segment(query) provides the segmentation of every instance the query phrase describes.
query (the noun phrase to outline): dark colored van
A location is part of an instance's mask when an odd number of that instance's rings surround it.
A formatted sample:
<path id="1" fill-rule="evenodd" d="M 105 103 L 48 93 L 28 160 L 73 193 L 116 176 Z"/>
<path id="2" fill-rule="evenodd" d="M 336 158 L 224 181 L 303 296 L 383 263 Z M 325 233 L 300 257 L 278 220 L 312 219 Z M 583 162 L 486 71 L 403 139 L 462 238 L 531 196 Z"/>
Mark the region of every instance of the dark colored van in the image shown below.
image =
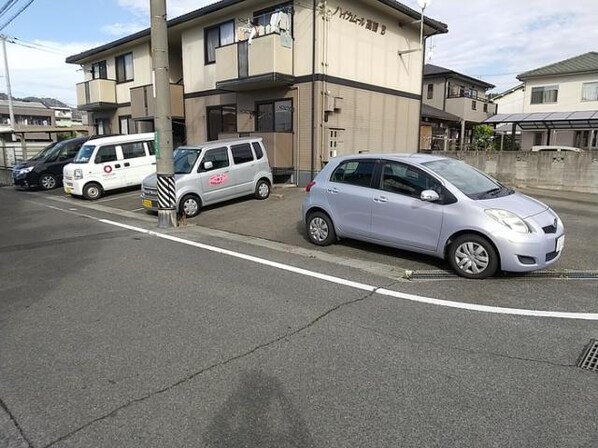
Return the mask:
<path id="1" fill-rule="evenodd" d="M 17 164 L 13 169 L 13 184 L 17 187 L 39 187 L 44 190 L 50 190 L 56 188 L 61 184 L 63 171 L 64 166 L 72 161 L 77 154 L 80 148 L 90 137 L 85 136 L 61 141 L 56 143 L 53 143 L 46 147 L 36 155 L 28 160 Z"/>

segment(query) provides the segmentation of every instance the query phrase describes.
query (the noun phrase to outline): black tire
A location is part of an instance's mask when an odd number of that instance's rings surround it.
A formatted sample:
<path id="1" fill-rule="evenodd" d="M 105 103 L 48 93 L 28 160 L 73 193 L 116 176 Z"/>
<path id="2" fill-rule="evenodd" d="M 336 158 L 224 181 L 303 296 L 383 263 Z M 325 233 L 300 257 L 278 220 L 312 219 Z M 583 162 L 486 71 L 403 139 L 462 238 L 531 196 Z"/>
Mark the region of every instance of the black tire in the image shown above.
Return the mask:
<path id="1" fill-rule="evenodd" d="M 46 173 L 47 174 L 43 174 L 39 177 L 38 184 L 41 190 L 50 190 L 55 189 L 58 185 L 58 181 L 56 177 L 54 175 Z"/>
<path id="2" fill-rule="evenodd" d="M 271 192 L 271 188 L 270 184 L 267 180 L 263 179 L 261 179 L 257 182 L 254 195 L 256 199 L 260 200 L 264 200 L 268 198 Z"/>
<path id="3" fill-rule="evenodd" d="M 83 195 L 85 199 L 92 200 L 96 200 L 102 197 L 104 192 L 102 186 L 95 182 L 90 182 L 84 186 L 83 191 Z"/>
<path id="4" fill-rule="evenodd" d="M 179 203 L 179 215 L 184 217 L 191 218 L 196 216 L 200 213 L 201 209 L 201 200 L 197 196 L 192 194 L 188 194 L 181 199 Z"/>
<path id="5" fill-rule="evenodd" d="M 309 214 L 306 220 L 306 224 L 307 236 L 312 243 L 321 246 L 326 246 L 331 244 L 336 241 L 336 235 L 333 223 L 329 216 L 325 213 L 318 211 Z"/>
<path id="6" fill-rule="evenodd" d="M 456 238 L 451 244 L 448 251 L 448 260 L 451 267 L 457 274 L 463 277 L 471 279 L 485 279 L 495 274 L 499 267 L 499 258 L 496 250 L 492 244 L 484 237 L 474 234 L 464 234 Z"/>

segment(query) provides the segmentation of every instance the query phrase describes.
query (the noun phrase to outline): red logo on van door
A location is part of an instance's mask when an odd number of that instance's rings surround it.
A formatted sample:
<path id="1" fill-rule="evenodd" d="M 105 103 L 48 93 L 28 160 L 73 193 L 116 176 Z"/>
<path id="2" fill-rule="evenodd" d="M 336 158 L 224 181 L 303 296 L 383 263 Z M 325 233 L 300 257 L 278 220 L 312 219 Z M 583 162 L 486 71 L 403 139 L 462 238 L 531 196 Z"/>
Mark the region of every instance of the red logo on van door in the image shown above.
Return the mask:
<path id="1" fill-rule="evenodd" d="M 208 180 L 209 184 L 212 185 L 220 185 L 225 183 L 228 182 L 229 176 L 226 174 L 216 174 L 218 175 L 211 176 Z"/>
<path id="2" fill-rule="evenodd" d="M 107 165 L 103 167 L 104 171 L 104 172 L 108 174 L 112 172 L 112 167 L 109 165 Z"/>

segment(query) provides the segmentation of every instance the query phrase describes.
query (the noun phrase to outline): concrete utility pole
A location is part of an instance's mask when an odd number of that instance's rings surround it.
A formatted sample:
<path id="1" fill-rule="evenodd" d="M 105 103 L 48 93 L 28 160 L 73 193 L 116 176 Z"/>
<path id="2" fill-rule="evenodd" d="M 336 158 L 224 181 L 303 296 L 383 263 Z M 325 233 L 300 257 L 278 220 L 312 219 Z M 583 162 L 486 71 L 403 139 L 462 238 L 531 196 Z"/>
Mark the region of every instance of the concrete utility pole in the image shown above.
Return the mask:
<path id="1" fill-rule="evenodd" d="M 166 9 L 166 0 L 150 0 L 151 30 L 151 45 L 154 81 L 154 105 L 155 143 L 157 159 L 158 194 L 158 226 L 162 228 L 177 227 L 176 196 L 173 155 L 173 142 L 170 104 L 170 87 Z"/>
<path id="2" fill-rule="evenodd" d="M 9 73 L 8 60 L 6 46 L 6 35 L 0 35 L 0 39 L 2 40 L 3 53 L 4 57 L 4 63 L 5 71 L 6 85 L 8 100 L 9 111 L 10 123 L 12 129 L 14 130 L 16 125 L 14 115 L 13 104 L 12 99 L 10 77 Z"/>

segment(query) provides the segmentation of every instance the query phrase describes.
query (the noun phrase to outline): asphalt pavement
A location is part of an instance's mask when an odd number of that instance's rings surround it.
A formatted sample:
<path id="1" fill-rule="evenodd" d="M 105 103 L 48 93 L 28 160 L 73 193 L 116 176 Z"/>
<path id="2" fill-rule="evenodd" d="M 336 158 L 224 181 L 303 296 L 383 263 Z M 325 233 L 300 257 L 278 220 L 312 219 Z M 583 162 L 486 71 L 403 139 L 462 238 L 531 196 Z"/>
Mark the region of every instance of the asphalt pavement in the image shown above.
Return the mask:
<path id="1" fill-rule="evenodd" d="M 519 309 L 583 314 L 598 313 L 597 281 L 530 277 L 502 277 L 480 282 L 451 278 L 412 282 L 403 277 L 405 270 L 439 270 L 443 262 L 349 242 L 322 249 L 311 246 L 303 236 L 297 206 L 303 193 L 298 189 L 277 189 L 268 201 L 241 200 L 208 209 L 183 227 L 163 232 L 156 229 L 157 218 L 140 210 L 136 191 L 124 191 L 95 203 L 63 197 L 59 192 L 23 192 L 1 187 L 0 246 L 0 447 L 35 447 L 231 447 L 462 446 L 589 447 L 598 444 L 598 375 L 577 367 L 577 361 L 590 340 L 598 337 L 596 320 L 497 311 Z M 562 216 L 568 231 L 567 250 L 557 269 L 594 270 L 596 205 L 553 197 L 547 199 Z M 417 300 L 418 296 L 462 303 L 461 308 Z M 477 304 L 495 308 L 479 312 Z"/>

